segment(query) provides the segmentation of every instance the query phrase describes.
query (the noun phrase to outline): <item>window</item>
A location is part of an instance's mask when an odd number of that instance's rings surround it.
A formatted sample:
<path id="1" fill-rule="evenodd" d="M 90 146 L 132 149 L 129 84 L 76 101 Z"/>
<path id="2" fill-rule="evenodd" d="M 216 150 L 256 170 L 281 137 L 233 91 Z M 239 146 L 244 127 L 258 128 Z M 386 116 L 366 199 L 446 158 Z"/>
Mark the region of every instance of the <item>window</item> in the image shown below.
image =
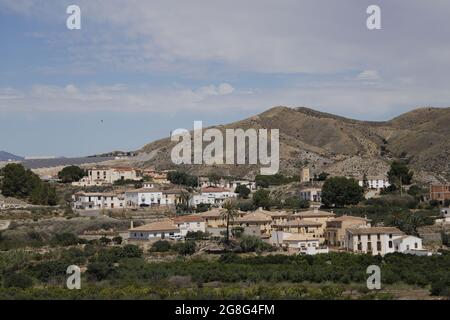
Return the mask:
<path id="1" fill-rule="evenodd" d="M 377 251 L 381 251 L 382 249 L 381 241 L 378 241 L 377 244 Z"/>
<path id="2" fill-rule="evenodd" d="M 377 234 L 377 240 L 380 240 L 380 234 Z"/>
<path id="3" fill-rule="evenodd" d="M 362 243 L 358 243 L 358 251 L 362 251 Z"/>
<path id="4" fill-rule="evenodd" d="M 414 244 L 415 249 L 419 248 L 418 247 L 418 243 L 417 242 L 415 243 Z"/>
<path id="5" fill-rule="evenodd" d="M 358 235 L 358 241 L 361 241 L 361 235 Z"/>
<path id="6" fill-rule="evenodd" d="M 368 251 L 372 251 L 372 244 L 373 243 L 369 242 L 367 244 L 367 249 Z"/>
<path id="7" fill-rule="evenodd" d="M 371 238 L 371 235 L 369 233 L 368 235 L 368 239 L 370 242 Z"/>
<path id="8" fill-rule="evenodd" d="M 392 234 L 389 234 L 389 238 L 392 239 Z"/>
<path id="9" fill-rule="evenodd" d="M 393 246 L 393 242 L 391 241 L 390 240 L 388 244 L 389 248 L 392 248 Z"/>

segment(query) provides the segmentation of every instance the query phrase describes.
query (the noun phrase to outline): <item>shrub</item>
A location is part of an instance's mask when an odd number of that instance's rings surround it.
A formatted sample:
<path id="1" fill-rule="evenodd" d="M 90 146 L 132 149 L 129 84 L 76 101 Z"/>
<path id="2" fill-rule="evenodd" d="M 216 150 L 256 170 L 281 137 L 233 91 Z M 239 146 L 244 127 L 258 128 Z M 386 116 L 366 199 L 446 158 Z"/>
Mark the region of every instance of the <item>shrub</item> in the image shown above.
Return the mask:
<path id="1" fill-rule="evenodd" d="M 274 247 L 267 243 L 263 241 L 259 238 L 255 236 L 246 236 L 244 237 L 243 237 L 239 244 L 240 247 L 243 252 L 254 252 L 273 251 Z"/>
<path id="2" fill-rule="evenodd" d="M 123 251 L 122 257 L 131 258 L 138 258 L 142 257 L 143 253 L 141 249 L 138 246 L 129 244 L 127 245 L 125 245 L 122 249 L 122 253 Z"/>
<path id="3" fill-rule="evenodd" d="M 174 246 L 178 254 L 183 255 L 190 255 L 194 254 L 196 250 L 196 246 L 195 242 L 191 241 L 187 241 L 183 243 L 178 243 L 175 245 Z"/>
<path id="4" fill-rule="evenodd" d="M 120 245 L 122 243 L 123 239 L 121 236 L 117 236 L 112 239 L 112 240 L 115 244 Z"/>
<path id="5" fill-rule="evenodd" d="M 5 276 L 3 284 L 5 288 L 21 288 L 23 289 L 31 287 L 33 284 L 32 278 L 25 274 L 21 273 L 12 273 L 14 274 L 9 274 Z"/>
<path id="6" fill-rule="evenodd" d="M 171 245 L 169 241 L 163 240 L 159 240 L 154 243 L 150 249 L 150 252 L 167 252 L 171 250 Z"/>
<path id="7" fill-rule="evenodd" d="M 68 246 L 75 245 L 79 243 L 79 239 L 78 239 L 77 235 L 76 235 L 72 233 L 62 233 L 60 234 L 55 234 L 51 240 L 51 244 L 57 246 Z"/>

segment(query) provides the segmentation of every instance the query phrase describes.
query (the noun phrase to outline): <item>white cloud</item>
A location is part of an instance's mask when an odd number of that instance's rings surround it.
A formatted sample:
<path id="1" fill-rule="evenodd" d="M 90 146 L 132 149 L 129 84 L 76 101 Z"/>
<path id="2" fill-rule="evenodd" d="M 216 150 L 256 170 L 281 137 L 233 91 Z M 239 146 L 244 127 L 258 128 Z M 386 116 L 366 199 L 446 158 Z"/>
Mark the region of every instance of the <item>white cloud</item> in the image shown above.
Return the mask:
<path id="1" fill-rule="evenodd" d="M 372 82 L 370 81 L 377 81 L 381 79 L 380 75 L 379 74 L 376 70 L 365 70 L 358 74 L 357 79 L 359 80 Z"/>

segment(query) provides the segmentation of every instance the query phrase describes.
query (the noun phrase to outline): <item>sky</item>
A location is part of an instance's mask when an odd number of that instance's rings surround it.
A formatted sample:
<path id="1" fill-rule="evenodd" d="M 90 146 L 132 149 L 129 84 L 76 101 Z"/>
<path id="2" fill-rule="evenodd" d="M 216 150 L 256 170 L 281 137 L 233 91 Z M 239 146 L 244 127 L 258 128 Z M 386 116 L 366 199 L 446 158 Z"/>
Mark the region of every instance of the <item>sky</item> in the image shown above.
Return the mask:
<path id="1" fill-rule="evenodd" d="M 305 107 L 363 120 L 387 120 L 409 110 L 424 106 L 450 107 L 450 1 L 444 0 L 402 0 L 226 0 L 160 0 L 0 0 L 0 149 L 23 156 L 82 156 L 117 150 L 135 150 L 156 139 L 167 137 L 177 128 L 192 129 L 194 120 L 202 120 L 205 126 L 236 121 L 262 112 L 274 106 Z M 73 3 L 81 7 L 81 30 L 68 30 L 66 8 Z M 381 30 L 368 30 L 366 8 L 373 3 L 381 8 Z"/>

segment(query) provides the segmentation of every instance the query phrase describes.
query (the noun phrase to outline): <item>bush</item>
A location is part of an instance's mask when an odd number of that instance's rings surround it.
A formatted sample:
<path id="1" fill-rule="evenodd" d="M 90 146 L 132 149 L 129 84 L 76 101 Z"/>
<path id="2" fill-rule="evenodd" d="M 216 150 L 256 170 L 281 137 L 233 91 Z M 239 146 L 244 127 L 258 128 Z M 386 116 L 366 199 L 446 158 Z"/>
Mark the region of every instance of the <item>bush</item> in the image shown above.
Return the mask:
<path id="1" fill-rule="evenodd" d="M 150 249 L 150 252 L 167 252 L 171 250 L 171 245 L 169 241 L 163 240 L 159 240 L 154 243 Z"/>
<path id="2" fill-rule="evenodd" d="M 22 273 L 14 273 L 5 276 L 3 284 L 5 288 L 21 288 L 23 289 L 31 287 L 33 284 L 32 278 Z"/>
<path id="3" fill-rule="evenodd" d="M 209 234 L 201 231 L 197 231 L 195 232 L 189 231 L 186 235 L 186 239 L 189 240 L 202 240 L 207 239 L 209 238 Z"/>
<path id="4" fill-rule="evenodd" d="M 273 251 L 274 247 L 267 243 L 263 241 L 259 238 L 255 236 L 247 236 L 243 237 L 239 244 L 240 248 L 241 248 L 242 252 L 254 252 Z"/>
<path id="5" fill-rule="evenodd" d="M 187 241 L 183 243 L 178 243 L 174 245 L 174 247 L 178 254 L 183 255 L 190 255 L 194 254 L 196 250 L 196 246 L 195 242 L 191 241 Z"/>
<path id="6" fill-rule="evenodd" d="M 62 233 L 60 234 L 55 234 L 51 240 L 51 244 L 55 246 L 67 246 L 76 245 L 79 243 L 79 239 L 76 234 L 70 233 Z"/>
<path id="7" fill-rule="evenodd" d="M 124 239 L 120 236 L 117 236 L 112 239 L 112 240 L 115 244 L 119 245 L 122 244 L 123 240 Z"/>
<path id="8" fill-rule="evenodd" d="M 196 212 L 199 213 L 208 211 L 211 207 L 211 204 L 210 204 L 201 203 L 196 206 Z"/>
<path id="9" fill-rule="evenodd" d="M 100 243 L 104 245 L 107 245 L 111 243 L 112 241 L 112 240 L 104 236 L 102 236 L 99 240 Z"/>
<path id="10" fill-rule="evenodd" d="M 129 245 L 125 245 L 122 249 L 122 257 L 129 258 L 141 258 L 143 254 L 142 250 L 137 246 L 135 245 L 127 244 Z"/>

